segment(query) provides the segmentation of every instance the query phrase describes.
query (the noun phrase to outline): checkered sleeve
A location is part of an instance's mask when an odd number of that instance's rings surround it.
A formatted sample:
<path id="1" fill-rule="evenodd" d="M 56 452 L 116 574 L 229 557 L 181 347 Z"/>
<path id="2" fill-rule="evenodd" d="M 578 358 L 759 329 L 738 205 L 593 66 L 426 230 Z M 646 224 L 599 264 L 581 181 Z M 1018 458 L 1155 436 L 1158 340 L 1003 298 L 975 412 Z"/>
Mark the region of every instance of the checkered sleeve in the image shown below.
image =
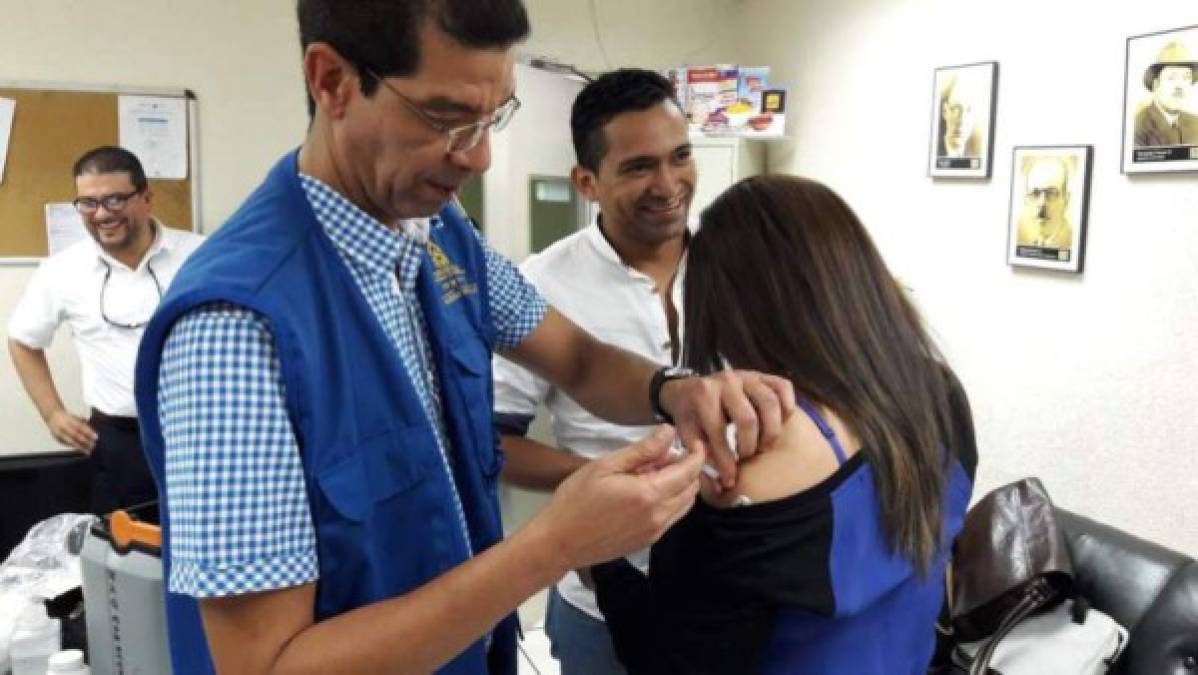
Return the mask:
<path id="1" fill-rule="evenodd" d="M 548 304 L 534 286 L 524 276 L 515 264 L 497 252 L 475 231 L 484 249 L 489 297 L 492 320 L 497 331 L 496 351 L 505 351 L 515 347 L 542 322 L 548 311 Z"/>
<path id="2" fill-rule="evenodd" d="M 166 499 L 171 526 L 172 567 L 168 587 L 172 591 L 196 597 L 217 597 L 290 587 L 314 581 L 318 578 L 315 537 L 297 442 L 287 415 L 283 379 L 270 325 L 264 317 L 235 305 L 217 303 L 194 310 L 176 322 L 164 346 L 159 378 L 159 412 L 165 444 Z"/>

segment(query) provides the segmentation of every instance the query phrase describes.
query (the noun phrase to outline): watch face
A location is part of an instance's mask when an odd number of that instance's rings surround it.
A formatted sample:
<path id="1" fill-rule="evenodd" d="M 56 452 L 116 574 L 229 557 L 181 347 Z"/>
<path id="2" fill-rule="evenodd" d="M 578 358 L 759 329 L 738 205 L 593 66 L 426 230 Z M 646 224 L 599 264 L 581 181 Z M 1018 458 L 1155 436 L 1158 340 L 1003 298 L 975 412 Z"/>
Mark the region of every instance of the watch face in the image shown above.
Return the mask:
<path id="1" fill-rule="evenodd" d="M 695 375 L 694 371 L 688 368 L 682 367 L 672 367 L 664 369 L 663 376 L 667 379 L 673 379 L 692 376 Z"/>

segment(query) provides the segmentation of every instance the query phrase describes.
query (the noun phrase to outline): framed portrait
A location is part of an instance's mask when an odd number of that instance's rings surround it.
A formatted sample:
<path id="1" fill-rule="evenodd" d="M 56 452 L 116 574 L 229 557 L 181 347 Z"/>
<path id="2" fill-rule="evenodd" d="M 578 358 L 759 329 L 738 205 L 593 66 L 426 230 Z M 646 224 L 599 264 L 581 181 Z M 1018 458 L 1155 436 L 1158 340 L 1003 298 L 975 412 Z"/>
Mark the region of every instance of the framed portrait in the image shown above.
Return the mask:
<path id="1" fill-rule="evenodd" d="M 997 61 L 937 68 L 934 73 L 928 170 L 928 176 L 936 177 L 988 178 L 991 174 L 998 71 Z"/>
<path id="2" fill-rule="evenodd" d="M 1008 263 L 1014 266 L 1029 266 L 1078 273 L 1083 272 L 1084 246 L 1087 220 L 1093 145 L 1072 146 L 1018 146 L 1013 149 L 1013 160 L 1008 243 Z"/>
<path id="3" fill-rule="evenodd" d="M 1198 25 L 1149 34 L 1128 37 L 1126 51 L 1122 155 L 1122 173 L 1198 171 L 1198 94 L 1194 85 L 1198 75 Z"/>

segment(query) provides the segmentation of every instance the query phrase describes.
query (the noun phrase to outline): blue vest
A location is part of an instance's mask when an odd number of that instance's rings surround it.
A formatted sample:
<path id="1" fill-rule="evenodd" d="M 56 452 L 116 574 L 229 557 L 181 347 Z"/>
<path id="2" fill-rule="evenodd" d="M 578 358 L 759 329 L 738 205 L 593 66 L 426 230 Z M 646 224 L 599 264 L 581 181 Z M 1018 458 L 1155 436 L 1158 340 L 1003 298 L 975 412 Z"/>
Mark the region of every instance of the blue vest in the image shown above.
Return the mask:
<path id="1" fill-rule="evenodd" d="M 158 375 L 163 344 L 173 323 L 189 310 L 212 301 L 226 301 L 249 308 L 269 319 L 280 361 L 288 413 L 298 441 L 317 543 L 319 567 L 315 613 L 317 622 L 367 604 L 405 594 L 495 543 L 503 536 L 495 484 L 503 461 L 492 426 L 491 352 L 495 334 L 489 311 L 484 253 L 469 224 L 455 207 L 444 207 L 418 274 L 418 291 L 439 376 L 453 472 L 469 532 L 470 548 L 432 427 L 397 352 L 310 208 L 297 176 L 297 154 L 290 153 L 275 166 L 266 179 L 222 228 L 197 250 L 177 275 L 144 335 L 136 369 L 136 395 L 145 450 L 165 507 L 161 509 L 164 573 L 169 576 L 171 532 L 158 404 Z M 167 593 L 168 626 L 175 674 L 213 672 L 194 598 Z M 496 626 L 489 655 L 482 639 L 438 671 L 444 673 L 515 673 L 515 614 Z"/>

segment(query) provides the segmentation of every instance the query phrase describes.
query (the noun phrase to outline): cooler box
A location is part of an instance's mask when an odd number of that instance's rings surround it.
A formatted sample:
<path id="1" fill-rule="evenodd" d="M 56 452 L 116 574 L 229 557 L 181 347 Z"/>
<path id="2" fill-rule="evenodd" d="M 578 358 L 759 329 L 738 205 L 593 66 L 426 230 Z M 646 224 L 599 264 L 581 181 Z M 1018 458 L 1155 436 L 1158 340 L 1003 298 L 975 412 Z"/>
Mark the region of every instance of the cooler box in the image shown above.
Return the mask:
<path id="1" fill-rule="evenodd" d="M 157 524 L 135 519 L 129 512 L 138 512 L 136 508 L 129 511 L 118 510 L 100 520 L 88 530 L 80 554 L 90 667 L 92 675 L 170 675 L 171 669 L 167 638 L 161 555 L 161 531 Z"/>

